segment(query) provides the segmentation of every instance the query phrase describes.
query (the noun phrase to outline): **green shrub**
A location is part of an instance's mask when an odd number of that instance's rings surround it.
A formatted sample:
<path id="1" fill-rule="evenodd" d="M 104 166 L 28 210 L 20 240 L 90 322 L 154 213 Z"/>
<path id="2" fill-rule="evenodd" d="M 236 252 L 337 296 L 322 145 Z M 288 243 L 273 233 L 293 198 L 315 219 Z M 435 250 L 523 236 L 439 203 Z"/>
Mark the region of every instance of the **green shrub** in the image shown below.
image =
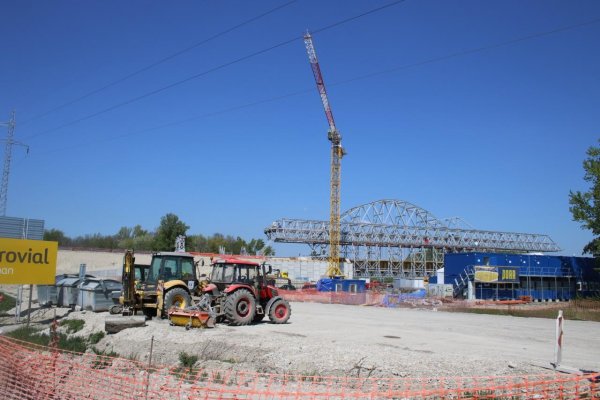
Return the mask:
<path id="1" fill-rule="evenodd" d="M 182 367 L 187 368 L 191 370 L 198 360 L 198 356 L 194 355 L 187 354 L 186 352 L 180 352 L 179 355 L 179 360 Z"/>

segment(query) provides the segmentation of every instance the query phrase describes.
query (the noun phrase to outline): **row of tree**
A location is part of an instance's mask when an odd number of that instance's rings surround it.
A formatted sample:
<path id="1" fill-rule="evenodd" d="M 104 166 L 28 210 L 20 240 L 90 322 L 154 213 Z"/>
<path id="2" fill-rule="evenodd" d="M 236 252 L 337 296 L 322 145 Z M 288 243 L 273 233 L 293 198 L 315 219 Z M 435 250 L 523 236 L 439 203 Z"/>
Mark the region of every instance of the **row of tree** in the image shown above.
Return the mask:
<path id="1" fill-rule="evenodd" d="M 264 255 L 274 255 L 274 250 L 261 239 L 253 239 L 247 241 L 239 237 L 217 233 L 211 236 L 197 235 L 186 235 L 189 228 L 176 214 L 169 213 L 162 217 L 158 228 L 154 232 L 143 229 L 139 224 L 133 227 L 123 227 L 114 235 L 91 234 L 71 238 L 65 235 L 61 230 L 55 229 L 46 230 L 44 234 L 44 240 L 57 241 L 61 247 L 95 248 L 108 249 L 130 249 L 152 251 L 174 251 L 177 236 L 186 236 L 186 250 L 191 251 L 214 253 Z"/>

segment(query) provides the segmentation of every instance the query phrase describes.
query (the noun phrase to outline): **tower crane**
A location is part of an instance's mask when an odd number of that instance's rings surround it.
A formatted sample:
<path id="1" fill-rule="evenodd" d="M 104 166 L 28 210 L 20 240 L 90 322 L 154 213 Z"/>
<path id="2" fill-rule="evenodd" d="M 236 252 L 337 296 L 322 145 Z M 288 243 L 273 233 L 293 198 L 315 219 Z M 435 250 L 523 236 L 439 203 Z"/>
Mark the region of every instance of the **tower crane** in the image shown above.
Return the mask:
<path id="1" fill-rule="evenodd" d="M 314 47 L 311 34 L 307 32 L 304 37 L 304 41 L 307 49 L 308 56 L 315 80 L 329 126 L 328 139 L 331 143 L 330 189 L 330 214 L 329 237 L 329 250 L 328 267 L 326 275 L 330 277 L 338 277 L 343 275 L 339 265 L 340 257 L 340 197 L 341 175 L 341 160 L 345 153 L 341 143 L 342 137 L 336 127 L 319 64 Z"/>

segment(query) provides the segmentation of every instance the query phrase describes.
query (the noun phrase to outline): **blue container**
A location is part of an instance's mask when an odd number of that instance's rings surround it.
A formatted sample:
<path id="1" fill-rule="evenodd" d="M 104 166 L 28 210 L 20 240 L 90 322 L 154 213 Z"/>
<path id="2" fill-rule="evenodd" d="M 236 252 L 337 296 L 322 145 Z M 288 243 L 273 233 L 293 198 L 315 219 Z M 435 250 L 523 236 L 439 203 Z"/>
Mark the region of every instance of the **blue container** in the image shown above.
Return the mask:
<path id="1" fill-rule="evenodd" d="M 353 279 L 331 278 L 323 278 L 317 281 L 317 290 L 324 292 L 340 292 L 361 293 L 365 292 L 366 288 L 366 284 L 364 280 Z"/>

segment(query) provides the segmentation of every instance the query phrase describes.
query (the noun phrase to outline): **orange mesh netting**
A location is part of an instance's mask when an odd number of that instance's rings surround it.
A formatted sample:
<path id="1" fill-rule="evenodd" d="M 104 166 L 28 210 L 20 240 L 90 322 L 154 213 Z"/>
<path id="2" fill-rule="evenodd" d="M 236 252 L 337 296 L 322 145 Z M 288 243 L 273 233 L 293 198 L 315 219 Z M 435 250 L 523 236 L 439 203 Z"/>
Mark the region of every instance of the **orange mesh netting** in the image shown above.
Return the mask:
<path id="1" fill-rule="evenodd" d="M 597 373 L 582 376 L 553 374 L 526 376 L 389 378 L 330 376 L 311 376 L 271 374 L 231 370 L 219 370 L 199 368 L 183 368 L 176 366 L 148 366 L 143 363 L 127 359 L 102 356 L 91 353 L 84 354 L 61 351 L 0 336 L 0 394 L 3 399 L 218 399 L 455 399 L 600 399 L 600 377 Z"/>

